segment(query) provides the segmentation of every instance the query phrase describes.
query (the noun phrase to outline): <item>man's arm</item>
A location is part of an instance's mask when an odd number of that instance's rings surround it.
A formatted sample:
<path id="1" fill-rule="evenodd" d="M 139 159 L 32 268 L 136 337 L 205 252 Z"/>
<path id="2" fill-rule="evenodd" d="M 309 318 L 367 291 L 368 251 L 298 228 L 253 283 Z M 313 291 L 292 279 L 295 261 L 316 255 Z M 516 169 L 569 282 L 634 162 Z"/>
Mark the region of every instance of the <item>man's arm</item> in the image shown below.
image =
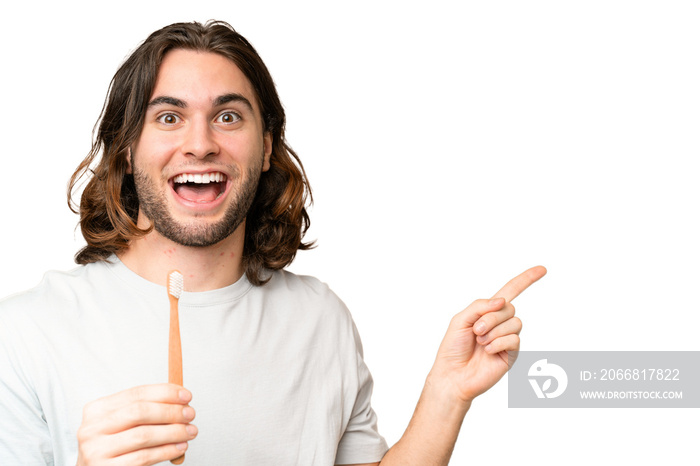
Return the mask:
<path id="1" fill-rule="evenodd" d="M 498 381 L 514 363 L 520 344 L 519 333 L 522 327 L 511 301 L 532 284 L 545 275 L 546 268 L 538 266 L 524 272 L 510 281 L 489 300 L 477 300 L 453 318 L 438 351 L 436 360 L 428 376 L 413 416 L 403 436 L 387 453 L 381 461 L 381 465 L 448 465 L 461 425 L 473 399 L 486 391 Z"/>

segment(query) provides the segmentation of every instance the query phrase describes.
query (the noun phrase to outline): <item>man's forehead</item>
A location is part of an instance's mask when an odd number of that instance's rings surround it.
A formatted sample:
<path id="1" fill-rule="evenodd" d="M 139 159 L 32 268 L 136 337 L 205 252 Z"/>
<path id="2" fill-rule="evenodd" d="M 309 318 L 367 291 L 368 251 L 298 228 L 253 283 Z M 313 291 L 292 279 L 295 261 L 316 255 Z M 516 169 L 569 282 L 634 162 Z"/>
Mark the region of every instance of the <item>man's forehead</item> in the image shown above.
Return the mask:
<path id="1" fill-rule="evenodd" d="M 159 68 L 152 94 L 149 100 L 149 106 L 155 103 L 174 103 L 173 101 L 167 102 L 167 96 L 185 103 L 195 100 L 201 103 L 207 101 L 214 106 L 236 100 L 249 103 L 252 109 L 257 100 L 257 95 L 250 81 L 236 64 L 229 58 L 217 53 L 197 51 L 184 49 L 175 49 L 166 53 Z M 231 98 L 231 96 L 239 96 L 242 98 Z"/>

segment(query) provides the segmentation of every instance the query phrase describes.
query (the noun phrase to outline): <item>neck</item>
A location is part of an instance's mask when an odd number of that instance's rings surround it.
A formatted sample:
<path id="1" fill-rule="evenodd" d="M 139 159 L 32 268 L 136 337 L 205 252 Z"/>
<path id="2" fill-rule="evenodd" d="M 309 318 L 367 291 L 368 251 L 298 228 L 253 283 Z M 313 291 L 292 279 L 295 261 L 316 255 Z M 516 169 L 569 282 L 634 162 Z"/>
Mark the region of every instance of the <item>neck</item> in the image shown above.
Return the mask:
<path id="1" fill-rule="evenodd" d="M 166 286 L 168 272 L 177 269 L 184 275 L 184 290 L 194 292 L 218 289 L 235 283 L 244 273 L 242 262 L 245 226 L 245 220 L 228 238 L 214 245 L 207 247 L 187 247 L 173 242 L 153 230 L 147 235 L 131 242 L 128 249 L 118 254 L 121 261 L 131 270 L 140 276 L 154 283 Z"/>

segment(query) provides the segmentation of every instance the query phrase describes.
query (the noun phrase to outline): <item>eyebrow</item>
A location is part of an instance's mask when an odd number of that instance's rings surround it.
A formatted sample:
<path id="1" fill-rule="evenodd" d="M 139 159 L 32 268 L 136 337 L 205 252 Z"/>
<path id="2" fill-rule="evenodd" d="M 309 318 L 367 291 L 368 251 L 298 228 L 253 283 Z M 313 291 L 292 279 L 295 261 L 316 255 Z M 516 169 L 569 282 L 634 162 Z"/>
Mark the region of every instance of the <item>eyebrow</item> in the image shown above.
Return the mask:
<path id="1" fill-rule="evenodd" d="M 176 98 L 167 96 L 160 96 L 148 102 L 148 107 L 151 107 L 163 104 L 173 105 L 179 108 L 186 108 L 187 106 L 186 102 Z"/>
<path id="2" fill-rule="evenodd" d="M 237 93 L 228 93 L 230 94 L 225 94 L 218 97 L 213 101 L 213 106 L 216 107 L 224 105 L 231 102 L 240 102 L 247 106 L 250 111 L 253 112 L 253 107 L 250 101 L 242 95 Z M 160 96 L 155 98 L 148 103 L 148 107 L 152 107 L 163 104 L 171 105 L 180 108 L 187 108 L 187 103 L 180 99 L 168 96 Z"/>
<path id="3" fill-rule="evenodd" d="M 213 105 L 216 107 L 232 102 L 238 102 L 242 103 L 247 106 L 250 111 L 253 112 L 253 107 L 251 103 L 247 98 L 240 94 L 236 93 L 230 93 L 218 97 L 215 99 Z"/>

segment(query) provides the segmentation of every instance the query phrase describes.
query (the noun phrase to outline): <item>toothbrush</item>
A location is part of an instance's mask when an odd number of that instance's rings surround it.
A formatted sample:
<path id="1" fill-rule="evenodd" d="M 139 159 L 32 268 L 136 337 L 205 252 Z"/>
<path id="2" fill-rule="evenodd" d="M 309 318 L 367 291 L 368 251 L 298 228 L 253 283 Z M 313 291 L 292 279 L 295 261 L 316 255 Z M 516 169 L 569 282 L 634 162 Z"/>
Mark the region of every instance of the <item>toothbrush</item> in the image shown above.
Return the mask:
<path id="1" fill-rule="evenodd" d="M 182 386 L 183 382 L 182 357 L 178 310 L 178 305 L 179 299 L 183 290 L 183 276 L 178 270 L 173 270 L 168 275 L 167 286 L 170 305 L 169 353 L 168 354 L 168 377 L 169 383 L 176 384 Z M 173 464 L 182 464 L 184 461 L 184 454 L 170 461 Z"/>

